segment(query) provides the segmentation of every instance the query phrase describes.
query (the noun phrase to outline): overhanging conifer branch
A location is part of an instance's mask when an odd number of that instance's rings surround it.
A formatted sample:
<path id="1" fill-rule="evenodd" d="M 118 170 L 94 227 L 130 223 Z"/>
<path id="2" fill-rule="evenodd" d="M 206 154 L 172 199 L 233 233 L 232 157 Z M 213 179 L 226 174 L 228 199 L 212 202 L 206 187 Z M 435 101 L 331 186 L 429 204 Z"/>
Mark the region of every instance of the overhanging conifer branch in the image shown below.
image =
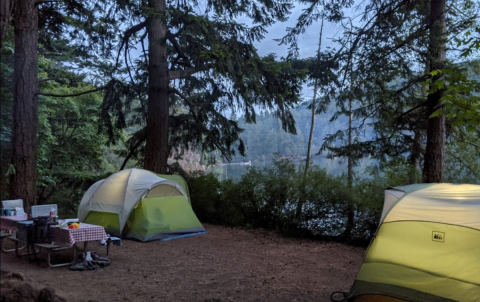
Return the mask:
<path id="1" fill-rule="evenodd" d="M 432 75 L 427 74 L 417 78 L 410 81 L 404 86 L 401 88 L 396 90 L 395 93 L 396 95 L 400 94 L 411 87 L 416 84 L 427 80 L 432 77 L 430 76 Z"/>
<path id="2" fill-rule="evenodd" d="M 186 96 L 181 92 L 177 89 L 173 87 L 170 87 L 170 92 L 174 93 L 186 102 L 188 106 L 189 107 L 193 117 L 198 124 L 209 134 L 207 135 L 211 135 L 211 131 L 207 128 L 204 125 L 195 113 L 194 106 L 188 98 L 187 96 Z M 219 145 L 216 141 L 217 140 L 213 140 L 213 143 L 221 153 L 223 157 L 229 160 L 230 160 L 230 157 L 224 152 L 223 147 Z"/>
<path id="3" fill-rule="evenodd" d="M 198 68 L 188 68 L 181 70 L 177 70 L 169 71 L 169 79 L 172 80 L 183 78 L 199 72 L 205 71 L 211 68 L 212 66 L 211 64 L 207 64 L 202 67 Z"/>
<path id="4" fill-rule="evenodd" d="M 135 33 L 141 30 L 146 27 L 147 22 L 145 21 L 142 22 L 131 27 L 125 31 L 122 39 L 121 44 L 118 51 L 116 61 L 116 65 L 118 65 L 118 62 L 120 57 L 120 53 L 123 48 L 124 45 L 127 44 L 131 36 Z"/>
<path id="5" fill-rule="evenodd" d="M 62 94 L 43 93 L 39 92 L 38 95 L 44 96 L 57 97 L 74 97 L 83 95 L 95 92 L 100 91 L 108 87 L 111 84 L 107 84 L 107 85 L 100 87 L 96 89 L 86 91 L 78 93 L 69 94 L 65 94 L 61 95 Z"/>
<path id="6" fill-rule="evenodd" d="M 465 163 L 462 159 L 455 154 L 446 150 L 446 154 L 450 156 L 456 160 L 459 163 L 472 173 L 478 179 L 480 179 L 480 174 L 479 174 L 471 168 L 469 164 Z"/>
<path id="7" fill-rule="evenodd" d="M 463 142 L 464 143 L 472 146 L 479 150 L 480 150 L 480 145 L 470 141 L 466 140 L 465 141 L 462 137 L 458 137 L 458 135 L 454 132 L 453 131 L 452 136 L 453 136 L 458 140 Z M 480 129 L 478 129 L 479 130 L 480 132 Z M 479 156 L 480 158 L 480 153 Z"/>
<path id="8" fill-rule="evenodd" d="M 167 38 L 172 44 L 174 48 L 178 55 L 178 57 L 184 59 L 186 63 L 187 62 L 189 67 L 191 67 L 191 65 L 188 58 L 187 57 L 181 49 L 181 48 L 174 36 L 169 32 L 167 34 Z"/>
<path id="9" fill-rule="evenodd" d="M 199 71 L 195 68 L 186 68 L 188 69 L 179 70 L 169 71 L 169 79 L 172 80 L 183 78 L 193 74 Z"/>
<path id="10" fill-rule="evenodd" d="M 140 133 L 137 138 L 137 140 L 135 144 L 129 149 L 129 152 L 125 158 L 120 168 L 120 170 L 123 170 L 125 167 L 130 158 L 132 157 L 138 148 L 146 139 L 146 128 L 144 128 Z"/>
<path id="11" fill-rule="evenodd" d="M 404 112 L 400 115 L 397 118 L 397 122 L 398 120 L 397 124 L 397 126 L 399 122 L 402 118 L 403 117 L 409 114 L 419 108 L 427 105 L 427 101 L 425 101 L 412 108 Z"/>
<path id="12" fill-rule="evenodd" d="M 142 48 L 142 52 L 144 56 L 145 62 L 145 63 L 148 67 L 148 59 L 147 52 L 145 47 L 144 40 L 145 40 L 147 36 L 147 32 L 145 31 L 143 35 L 142 35 L 140 39 Z"/>

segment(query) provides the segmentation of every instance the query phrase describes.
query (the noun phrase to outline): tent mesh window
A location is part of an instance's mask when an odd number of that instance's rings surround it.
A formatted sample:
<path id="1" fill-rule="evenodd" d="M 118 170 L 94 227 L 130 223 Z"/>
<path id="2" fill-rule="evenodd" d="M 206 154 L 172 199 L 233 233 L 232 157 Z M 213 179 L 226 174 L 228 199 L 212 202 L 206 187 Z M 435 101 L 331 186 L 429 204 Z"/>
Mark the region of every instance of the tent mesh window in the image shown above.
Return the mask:
<path id="1" fill-rule="evenodd" d="M 150 190 L 145 197 L 146 198 L 156 197 L 171 196 L 176 196 L 183 195 L 176 187 L 169 185 L 158 185 Z"/>

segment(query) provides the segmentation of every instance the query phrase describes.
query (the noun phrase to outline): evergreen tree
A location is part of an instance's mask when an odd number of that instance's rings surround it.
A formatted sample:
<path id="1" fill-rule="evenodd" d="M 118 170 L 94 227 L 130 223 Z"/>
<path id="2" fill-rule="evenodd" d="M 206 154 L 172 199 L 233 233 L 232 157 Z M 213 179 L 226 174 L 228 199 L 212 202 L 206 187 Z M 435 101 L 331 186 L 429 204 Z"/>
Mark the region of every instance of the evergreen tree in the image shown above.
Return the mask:
<path id="1" fill-rule="evenodd" d="M 38 201 L 36 196 L 38 144 L 37 140 L 38 124 L 38 97 L 43 93 L 39 90 L 38 69 L 38 49 L 47 53 L 58 51 L 60 52 L 52 54 L 59 57 L 64 56 L 66 51 L 65 33 L 78 37 L 80 33 L 77 26 L 86 18 L 87 23 L 95 13 L 85 8 L 82 3 L 74 0 L 56 1 L 42 1 L 24 0 L 12 1 L 8 0 L 1 3 L 0 24 L 0 36 L 3 49 L 5 36 L 13 27 L 14 37 L 14 47 L 13 82 L 11 86 L 13 93 L 13 118 L 11 124 L 11 164 L 15 172 L 9 184 L 10 191 L 9 198 L 20 198 L 24 199 L 27 211 Z M 69 63 L 77 61 L 82 57 L 78 56 Z M 63 50 L 57 47 L 64 46 Z M 71 53 L 73 48 L 68 48 Z"/>
<path id="2" fill-rule="evenodd" d="M 275 55 L 260 58 L 252 44 L 262 38 L 267 27 L 277 20 L 284 20 L 292 6 L 291 1 L 235 1 L 231 2 L 214 1 L 206 3 L 206 10 L 202 12 L 196 9 L 197 2 L 152 0 L 147 2 L 133 1 L 126 3 L 120 0 L 111 13 L 133 25 L 125 29 L 120 41 L 121 47 L 119 52 L 124 55 L 128 81 L 119 77 L 114 80 L 119 86 L 111 85 L 103 106 L 108 123 L 114 115 L 116 120 L 129 121 L 142 127 L 131 138 L 129 142 L 132 157 L 140 157 L 144 145 L 144 168 L 163 173 L 167 173 L 167 158 L 173 148 L 181 155 L 184 149 L 196 147 L 207 153 L 217 149 L 227 160 L 237 153 L 244 154 L 244 143 L 238 138 L 242 130 L 236 121 L 226 117 L 227 111 L 242 112 L 249 123 L 255 121 L 258 108 L 270 110 L 281 120 L 285 131 L 295 132 L 294 122 L 290 109 L 298 102 L 304 72 L 292 68 L 290 62 L 279 62 Z M 127 106 L 118 104 L 125 92 L 132 92 L 141 103 L 140 119 L 125 119 Z M 136 55 L 130 50 L 148 44 L 148 51 L 143 47 L 139 56 L 134 57 L 135 64 L 130 64 L 130 57 Z M 252 25 L 241 24 L 235 21 L 241 17 L 251 19 Z M 178 112 L 177 108 L 186 108 L 188 112 Z"/>
<path id="3" fill-rule="evenodd" d="M 442 175 L 447 127 L 442 109 L 445 78 L 435 71 L 449 67 L 459 70 L 453 63 L 446 61 L 445 53 L 448 46 L 445 41 L 455 41 L 476 24 L 477 17 L 473 1 L 384 1 L 370 0 L 360 9 L 360 21 L 347 18 L 343 21 L 344 35 L 337 41 L 341 47 L 337 55 L 343 66 L 343 91 L 338 95 L 339 114 L 349 115 L 348 100 L 353 99 L 353 117 L 356 122 L 352 144 L 337 144 L 349 138 L 348 130 L 338 131 L 327 138 L 323 148 L 329 150 L 331 156 L 349 157 L 355 159 L 371 156 L 384 161 L 394 157 L 402 157 L 408 154 L 412 167 L 418 167 L 423 158 L 424 182 L 442 182 Z M 362 138 L 362 131 L 374 131 L 374 137 Z M 315 2 L 320 7 L 322 1 Z"/>

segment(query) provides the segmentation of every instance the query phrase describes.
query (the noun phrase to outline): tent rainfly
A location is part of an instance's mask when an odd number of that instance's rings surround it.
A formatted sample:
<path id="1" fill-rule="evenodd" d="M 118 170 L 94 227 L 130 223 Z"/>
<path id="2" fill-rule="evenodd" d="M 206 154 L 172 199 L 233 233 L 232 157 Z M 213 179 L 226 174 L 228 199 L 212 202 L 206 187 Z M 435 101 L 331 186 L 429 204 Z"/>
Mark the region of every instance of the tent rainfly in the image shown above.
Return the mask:
<path id="1" fill-rule="evenodd" d="M 78 213 L 79 221 L 103 226 L 109 234 L 142 241 L 163 240 L 205 233 L 204 228 L 194 213 L 190 203 L 187 184 L 181 176 L 175 175 L 158 175 L 150 171 L 139 169 L 126 169 L 113 174 L 107 178 L 94 183 L 85 193 L 80 203 Z"/>
<path id="2" fill-rule="evenodd" d="M 377 301 L 388 302 L 408 301 L 413 302 L 480 302 L 480 185 L 441 183 L 443 184 L 421 184 L 390 188 L 385 191 L 385 199 L 379 227 L 366 253 L 364 261 L 347 298 L 349 302 Z"/>

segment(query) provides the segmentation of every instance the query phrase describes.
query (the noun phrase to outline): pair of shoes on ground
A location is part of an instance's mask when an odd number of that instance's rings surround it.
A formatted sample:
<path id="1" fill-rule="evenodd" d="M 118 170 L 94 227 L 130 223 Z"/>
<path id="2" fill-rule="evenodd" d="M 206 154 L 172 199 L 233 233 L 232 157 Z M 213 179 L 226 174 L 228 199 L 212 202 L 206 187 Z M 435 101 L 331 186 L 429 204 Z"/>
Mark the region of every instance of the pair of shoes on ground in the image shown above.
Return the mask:
<path id="1" fill-rule="evenodd" d="M 80 271 L 87 270 L 94 270 L 108 266 L 111 262 L 111 260 L 107 257 L 102 257 L 97 254 L 94 252 L 90 252 L 91 260 L 84 259 L 83 262 L 75 264 L 75 265 L 69 267 L 70 270 L 76 270 Z"/>

